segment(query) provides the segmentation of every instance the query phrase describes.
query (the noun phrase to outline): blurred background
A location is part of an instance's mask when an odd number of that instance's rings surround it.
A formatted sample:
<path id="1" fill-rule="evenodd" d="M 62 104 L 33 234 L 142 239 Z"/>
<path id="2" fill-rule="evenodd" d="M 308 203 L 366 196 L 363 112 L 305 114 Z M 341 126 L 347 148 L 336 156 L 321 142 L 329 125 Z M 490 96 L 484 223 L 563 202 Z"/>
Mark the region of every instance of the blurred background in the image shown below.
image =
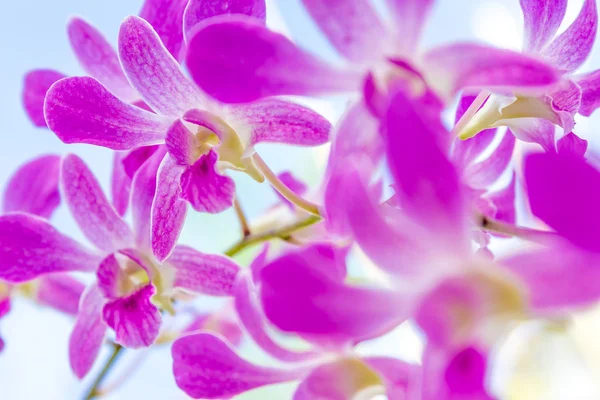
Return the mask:
<path id="1" fill-rule="evenodd" d="M 63 154 L 71 152 L 81 155 L 108 191 L 113 154 L 107 149 L 83 145 L 65 145 L 47 130 L 33 127 L 22 108 L 21 99 L 23 75 L 33 68 L 52 68 L 69 75 L 83 75 L 69 45 L 65 30 L 66 21 L 74 15 L 83 17 L 99 29 L 115 45 L 120 22 L 127 16 L 139 13 L 143 0 L 22 0 L 3 2 L 0 18 L 0 47 L 3 56 L 0 70 L 0 187 L 4 187 L 10 176 L 19 165 L 36 156 L 47 153 Z M 548 324 L 535 322 L 518 330 L 498 356 L 507 367 L 492 382 L 507 399 L 599 399 L 598 383 L 600 376 L 600 346 L 596 343 L 600 318 L 594 311 L 578 317 L 567 329 L 564 323 Z M 99 364 L 82 383 L 70 371 L 67 355 L 68 339 L 73 321 L 68 317 L 20 299 L 14 301 L 11 313 L 0 321 L 0 334 L 6 342 L 6 348 L 0 355 L 0 399 L 16 400 L 43 399 L 76 399 L 81 397 L 98 371 Z M 518 0 L 439 0 L 426 32 L 424 47 L 455 40 L 475 40 L 513 49 L 520 49 L 522 36 L 522 19 Z M 185 399 L 185 395 L 176 388 L 172 375 L 169 345 L 148 352 L 131 350 L 119 363 L 125 368 L 115 370 L 115 376 L 125 373 L 129 379 L 105 398 L 114 400 L 139 398 L 166 399 Z M 268 0 L 268 26 L 288 35 L 301 45 L 334 61 L 337 56 L 317 30 L 298 0 Z M 190 213 L 181 241 L 205 252 L 219 252 L 238 239 L 239 231 L 233 210 L 216 216 Z M 312 149 L 296 149 L 274 145 L 263 145 L 257 149 L 276 172 L 289 170 L 313 186 L 317 185 L 327 156 L 327 147 Z M 241 204 L 251 219 L 258 216 L 278 200 L 267 184 L 260 185 L 240 174 L 232 174 L 236 180 Z M 418 335 L 407 325 L 391 336 L 368 346 L 364 351 L 418 360 L 420 345 Z M 347 100 L 343 99 L 302 100 L 334 122 L 340 117 Z M 590 151 L 598 150 L 600 134 L 595 135 L 600 117 L 600 113 L 578 122 L 576 133 L 590 141 Z M 79 240 L 85 241 L 65 207 L 61 206 L 52 221 L 58 229 Z M 287 398 L 289 387 L 265 389 L 244 398 Z M 581 7 L 582 0 L 571 0 L 562 30 L 572 22 Z M 600 67 L 600 50 L 598 44 L 582 71 Z M 383 0 L 373 1 L 384 15 Z M 245 355 L 260 357 L 252 348 Z M 108 356 L 106 348 L 99 357 L 103 361 Z M 200 302 L 199 307 L 208 307 L 208 303 Z M 139 365 L 130 371 L 130 365 Z"/>

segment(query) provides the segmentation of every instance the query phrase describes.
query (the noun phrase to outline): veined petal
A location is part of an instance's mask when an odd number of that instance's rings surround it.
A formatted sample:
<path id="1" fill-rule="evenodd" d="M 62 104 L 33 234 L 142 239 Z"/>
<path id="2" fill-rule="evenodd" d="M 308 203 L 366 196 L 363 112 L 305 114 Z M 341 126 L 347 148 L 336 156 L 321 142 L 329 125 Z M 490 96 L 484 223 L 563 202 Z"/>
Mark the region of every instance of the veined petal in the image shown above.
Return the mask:
<path id="1" fill-rule="evenodd" d="M 563 137 L 557 141 L 557 152 L 560 154 L 571 154 L 577 156 L 584 157 L 588 147 L 588 142 L 585 140 L 580 138 L 572 132 Z"/>
<path id="2" fill-rule="evenodd" d="M 191 166 L 197 161 L 201 154 L 198 141 L 194 133 L 190 131 L 180 119 L 176 119 L 172 124 L 167 133 L 165 140 L 165 145 L 168 150 L 170 155 L 179 165 L 186 166 Z"/>
<path id="3" fill-rule="evenodd" d="M 73 17 L 67 25 L 67 32 L 72 49 L 82 67 L 89 75 L 97 80 L 111 92 L 125 102 L 130 103 L 140 98 L 129 83 L 122 70 L 118 55 L 111 45 L 97 29 L 81 18 Z"/>
<path id="4" fill-rule="evenodd" d="M 590 54 L 595 40 L 598 22 L 598 16 L 596 0 L 585 0 L 579 15 L 569 28 L 555 39 L 542 51 L 542 55 L 550 61 L 551 63 L 565 72 L 572 72 L 581 66 Z"/>
<path id="5" fill-rule="evenodd" d="M 547 153 L 530 155 L 525 162 L 525 180 L 532 213 L 546 223 L 558 233 L 576 245 L 591 251 L 600 252 L 600 211 L 597 206 L 600 199 L 600 172 L 590 165 L 581 157 L 570 154 L 553 154 Z"/>
<path id="6" fill-rule="evenodd" d="M 157 292 L 151 283 L 140 288 L 128 296 L 118 298 L 105 304 L 102 310 L 102 316 L 107 325 L 114 329 L 116 336 L 114 341 L 128 348 L 137 348 L 149 346 L 155 341 L 158 336 L 161 322 L 161 315 L 159 310 L 149 299 Z"/>
<path id="7" fill-rule="evenodd" d="M 47 127 L 44 115 L 44 99 L 49 88 L 57 81 L 67 76 L 55 70 L 47 69 L 39 69 L 30 71 L 25 75 L 22 96 L 23 106 L 28 116 L 35 126 L 40 127 Z"/>
<path id="8" fill-rule="evenodd" d="M 180 186 L 180 178 L 184 170 L 181 166 L 177 165 L 171 157 L 167 155 L 163 160 L 159 168 L 157 176 L 157 188 L 152 207 L 151 225 L 152 231 L 152 249 L 155 256 L 159 262 L 163 262 L 171 253 L 176 244 L 183 227 L 187 213 L 187 205 L 185 201 L 180 198 L 181 191 Z"/>
<path id="9" fill-rule="evenodd" d="M 265 0 L 236 0 L 224 2 L 200 0 L 190 0 L 184 14 L 184 34 L 187 42 L 188 41 L 196 26 L 207 19 L 218 15 L 231 14 L 244 14 L 256 18 L 262 22 L 266 22 L 266 4 Z"/>
<path id="10" fill-rule="evenodd" d="M 128 277 L 125 271 L 121 267 L 114 253 L 112 253 L 101 261 L 96 272 L 97 285 L 98 289 L 106 299 L 111 300 L 125 294 L 124 292 L 126 289 L 125 284 Z"/>
<path id="11" fill-rule="evenodd" d="M 509 166 L 514 152 L 516 141 L 514 136 L 510 131 L 505 133 L 497 147 L 489 157 L 477 163 L 468 166 L 464 172 L 464 178 L 470 186 L 477 188 L 486 188 L 496 182 Z"/>
<path id="12" fill-rule="evenodd" d="M 523 49 L 528 52 L 536 53 L 543 49 L 546 45 L 555 35 L 565 15 L 567 6 L 567 0 L 520 0 L 520 3 L 524 18 L 524 42 Z"/>
<path id="13" fill-rule="evenodd" d="M 504 90 L 517 89 L 519 93 L 532 92 L 542 93 L 544 89 L 558 81 L 561 74 L 552 66 L 536 58 L 516 52 L 478 44 L 464 43 L 457 43 L 438 47 L 426 53 L 423 62 L 426 79 L 439 94 L 447 99 L 462 88 L 500 88 Z"/>
<path id="14" fill-rule="evenodd" d="M 101 311 L 104 303 L 104 299 L 95 285 L 87 287 L 82 296 L 78 314 L 69 341 L 69 356 L 71 368 L 77 377 L 81 379 L 87 374 L 93 365 L 101 349 L 107 327 L 102 319 Z"/>
<path id="15" fill-rule="evenodd" d="M 596 70 L 588 73 L 574 76 L 573 79 L 581 88 L 582 94 L 581 104 L 578 112 L 582 115 L 589 116 L 600 106 L 600 70 Z"/>
<path id="16" fill-rule="evenodd" d="M 387 5 L 391 10 L 395 19 L 394 28 L 396 32 L 396 37 L 399 38 L 402 51 L 404 55 L 412 55 L 418 48 L 423 29 L 435 3 L 435 0 L 387 0 Z"/>
<path id="17" fill-rule="evenodd" d="M 288 101 L 276 99 L 266 99 L 248 104 L 230 107 L 236 121 L 232 121 L 233 128 L 238 132 L 249 129 L 251 138 L 250 145 L 262 142 L 270 142 L 283 143 L 306 146 L 314 146 L 326 143 L 329 139 L 329 134 L 332 127 L 329 121 L 309 108 Z M 236 122 L 241 125 L 238 130 Z"/>
<path id="18" fill-rule="evenodd" d="M 59 183 L 60 163 L 60 157 L 56 155 L 45 155 L 32 160 L 21 166 L 13 175 L 10 179 L 4 192 L 2 212 L 21 211 L 26 212 L 40 216 L 44 218 L 50 218 L 60 203 Z"/>
<path id="19" fill-rule="evenodd" d="M 75 241 L 65 236 L 52 227 L 46 220 L 29 214 L 19 213 L 10 213 L 0 216 L 0 244 L 0 279 L 12 282 L 23 282 L 31 280 L 41 275 L 57 272 L 82 271 L 93 271 L 97 266 L 101 257 L 89 251 Z"/>
<path id="20" fill-rule="evenodd" d="M 574 118 L 580 108 L 582 100 L 582 90 L 580 86 L 572 80 L 562 80 L 559 84 L 555 85 L 548 94 L 548 98 L 552 111 L 558 116 L 559 124 L 564 130 L 566 132 L 571 132 L 575 126 L 575 122 Z"/>
<path id="21" fill-rule="evenodd" d="M 217 165 L 218 155 L 213 149 L 209 153 L 203 156 L 192 166 L 186 167 L 180 178 L 181 194 L 181 198 L 187 200 L 195 210 L 199 212 L 218 213 L 227 209 L 233 205 L 235 193 L 235 183 L 230 177 L 220 174 L 217 170 Z"/>
<path id="22" fill-rule="evenodd" d="M 305 7 L 318 26 L 338 52 L 350 61 L 361 62 L 380 58 L 387 44 L 386 38 L 391 40 L 391 35 L 387 32 L 385 26 L 368 0 L 301 0 Z"/>
<path id="23" fill-rule="evenodd" d="M 302 369 L 290 370 L 279 368 L 267 368 L 254 365 L 240 358 L 229 345 L 216 336 L 208 333 L 198 333 L 181 337 L 174 342 L 172 347 L 173 363 L 173 371 L 177 385 L 188 395 L 197 399 L 209 399 L 226 398 L 263 386 L 298 379 L 305 373 Z"/>
<path id="24" fill-rule="evenodd" d="M 525 142 L 538 144 L 547 152 L 555 152 L 555 125 L 552 123 L 546 120 L 538 118 L 516 118 L 518 119 L 505 120 L 506 124 L 509 128 L 508 134 L 512 133 L 520 140 Z"/>
<path id="25" fill-rule="evenodd" d="M 183 16 L 188 0 L 146 0 L 143 5 L 140 11 L 139 16 L 150 24 L 157 33 L 165 47 L 174 58 L 179 61 L 182 59 L 185 46 L 183 34 Z"/>
<path id="26" fill-rule="evenodd" d="M 85 163 L 77 156 L 70 154 L 63 159 L 61 170 L 61 186 L 65 201 L 73 217 L 81 230 L 88 239 L 100 249 L 109 252 L 130 246 L 133 242 L 133 235 L 128 225 L 117 213 L 104 194 L 100 185 Z"/>
<path id="27" fill-rule="evenodd" d="M 64 143 L 86 143 L 110 148 L 114 150 L 127 150 L 137 147 L 162 143 L 166 132 L 170 124 L 169 119 L 154 114 L 132 105 L 125 103 L 112 94 L 95 79 L 88 77 L 74 77 L 62 79 L 51 86 L 47 94 L 44 107 L 44 112 L 49 127 Z"/>
<path id="28" fill-rule="evenodd" d="M 65 274 L 57 274 L 42 277 L 39 281 L 39 285 L 36 294 L 36 301 L 42 304 L 46 305 L 70 315 L 77 316 L 80 301 L 83 291 L 84 293 L 85 286 L 82 282 Z"/>
<path id="29" fill-rule="evenodd" d="M 229 103 L 243 103 L 274 95 L 311 95 L 344 91 L 352 91 L 360 89 L 361 72 L 357 71 L 341 70 L 330 65 L 299 48 L 283 35 L 270 31 L 252 17 L 236 16 L 214 17 L 212 23 L 204 25 L 194 32 L 189 41 L 187 60 L 188 68 L 193 79 L 204 91 L 218 100 Z"/>
<path id="30" fill-rule="evenodd" d="M 240 269 L 239 265 L 227 257 L 215 254 L 208 254 L 202 253 L 188 246 L 176 246 L 166 262 L 173 266 L 175 270 L 175 278 L 174 287 L 181 288 L 195 293 L 216 296 L 230 296 L 233 294 L 234 284 Z"/>
<path id="31" fill-rule="evenodd" d="M 159 114 L 174 117 L 181 117 L 189 109 L 195 108 L 205 103 L 202 94 L 184 75 L 178 63 L 163 45 L 158 35 L 149 23 L 138 17 L 130 16 L 122 23 L 119 33 L 119 56 L 125 73 L 132 85 L 137 90 L 144 101 L 155 111 Z"/>

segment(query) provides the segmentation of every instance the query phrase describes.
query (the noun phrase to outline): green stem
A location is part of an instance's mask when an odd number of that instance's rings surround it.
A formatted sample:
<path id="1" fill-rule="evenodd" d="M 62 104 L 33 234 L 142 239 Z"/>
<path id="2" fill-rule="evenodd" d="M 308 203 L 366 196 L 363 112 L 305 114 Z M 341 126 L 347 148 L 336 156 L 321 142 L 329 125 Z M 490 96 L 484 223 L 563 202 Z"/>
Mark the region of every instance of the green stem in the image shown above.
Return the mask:
<path id="1" fill-rule="evenodd" d="M 106 362 L 103 368 L 99 374 L 96 378 L 91 387 L 87 393 L 84 397 L 84 400 L 91 400 L 100 396 L 101 394 L 100 389 L 99 391 L 100 386 L 112 368 L 115 364 L 120 355 L 125 350 L 122 346 L 118 344 L 114 344 L 112 354 Z"/>

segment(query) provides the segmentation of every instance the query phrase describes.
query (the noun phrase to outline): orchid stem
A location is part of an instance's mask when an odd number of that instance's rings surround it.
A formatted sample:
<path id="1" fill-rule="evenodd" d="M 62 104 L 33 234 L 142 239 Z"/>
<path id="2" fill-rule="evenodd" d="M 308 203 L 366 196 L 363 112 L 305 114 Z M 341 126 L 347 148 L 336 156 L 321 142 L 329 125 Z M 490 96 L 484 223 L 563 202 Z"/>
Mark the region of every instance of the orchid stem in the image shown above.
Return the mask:
<path id="1" fill-rule="evenodd" d="M 225 255 L 232 257 L 248 247 L 273 239 L 280 239 L 285 240 L 290 237 L 290 235 L 299 230 L 312 225 L 322 220 L 321 216 L 315 215 L 310 215 L 310 216 L 291 224 L 277 229 L 269 230 L 265 232 L 257 234 L 252 234 L 240 240 L 224 252 Z"/>
<path id="2" fill-rule="evenodd" d="M 547 244 L 549 240 L 557 235 L 553 232 L 540 230 L 518 226 L 490 219 L 484 216 L 480 216 L 479 222 L 481 229 L 488 231 L 515 237 L 537 243 L 543 244 Z"/>
<path id="3" fill-rule="evenodd" d="M 263 174 L 269 182 L 281 195 L 293 204 L 302 209 L 319 217 L 319 206 L 299 196 L 285 185 L 269 167 L 257 152 L 253 154 L 252 158 L 256 166 Z"/>
<path id="4" fill-rule="evenodd" d="M 490 95 L 489 91 L 482 90 L 478 95 L 460 118 L 456 124 L 451 131 L 451 137 L 457 137 L 463 129 L 470 121 L 474 116 Z"/>
<path id="5" fill-rule="evenodd" d="M 242 230 L 243 237 L 248 237 L 251 233 L 246 216 L 239 202 L 239 198 L 237 196 L 234 200 L 234 209 Z"/>
<path id="6" fill-rule="evenodd" d="M 90 400 L 99 397 L 101 394 L 99 388 L 102 383 L 112 368 L 115 364 L 117 360 L 122 353 L 124 349 L 121 345 L 117 344 L 113 344 L 113 351 L 111 355 L 98 375 L 94 381 L 91 387 L 83 399 Z"/>

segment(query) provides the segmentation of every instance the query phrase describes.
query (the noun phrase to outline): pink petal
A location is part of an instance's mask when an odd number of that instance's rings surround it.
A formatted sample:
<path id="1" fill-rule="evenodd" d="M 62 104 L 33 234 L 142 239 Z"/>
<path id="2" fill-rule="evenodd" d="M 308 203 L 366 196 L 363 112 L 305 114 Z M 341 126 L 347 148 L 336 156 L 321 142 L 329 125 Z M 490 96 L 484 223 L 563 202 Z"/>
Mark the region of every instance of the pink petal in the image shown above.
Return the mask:
<path id="1" fill-rule="evenodd" d="M 513 172 L 510 182 L 501 190 L 489 192 L 485 197 L 490 200 L 496 210 L 492 215 L 487 215 L 491 218 L 501 221 L 513 224 L 516 222 L 516 173 Z"/>
<path id="2" fill-rule="evenodd" d="M 67 76 L 55 70 L 44 69 L 29 71 L 25 76 L 22 98 L 24 108 L 28 116 L 35 126 L 40 127 L 47 127 L 44 115 L 44 99 L 49 88 L 57 81 Z"/>
<path id="3" fill-rule="evenodd" d="M 167 133 L 165 140 L 165 144 L 171 157 L 179 164 L 183 166 L 192 166 L 198 159 L 198 141 L 193 133 L 186 127 L 182 121 L 178 119 L 172 124 Z"/>
<path id="4" fill-rule="evenodd" d="M 185 201 L 180 198 L 181 191 L 179 183 L 183 168 L 177 165 L 173 159 L 167 155 L 163 160 L 158 170 L 156 195 L 152 207 L 152 221 L 151 225 L 152 231 L 152 249 L 155 256 L 159 262 L 163 262 L 169 256 L 176 244 L 183 227 L 187 213 L 187 205 Z"/>
<path id="5" fill-rule="evenodd" d="M 585 74 L 574 76 L 573 78 L 577 84 L 581 87 L 582 93 L 581 105 L 578 112 L 582 115 L 589 116 L 600 106 L 600 70 L 596 70 Z"/>
<path id="6" fill-rule="evenodd" d="M 86 237 L 100 249 L 109 252 L 128 247 L 133 241 L 132 233 L 125 221 L 120 217 L 105 196 L 99 183 L 84 162 L 78 157 L 72 154 L 64 157 L 61 170 L 61 185 L 65 201 L 73 217 Z"/>
<path id="7" fill-rule="evenodd" d="M 524 17 L 524 50 L 529 52 L 536 53 L 543 49 L 550 40 L 553 39 L 566 13 L 567 0 L 519 0 Z"/>
<path id="8" fill-rule="evenodd" d="M 137 290 L 133 293 L 125 297 L 118 298 L 105 304 L 102 311 L 102 316 L 107 325 L 114 329 L 116 336 L 114 341 L 128 348 L 137 348 L 150 346 L 155 341 L 158 336 L 161 322 L 161 315 L 159 309 L 151 303 L 150 298 L 155 294 L 156 290 L 151 283 Z"/>
<path id="9" fill-rule="evenodd" d="M 150 24 L 139 17 L 130 16 L 122 23 L 119 34 L 119 55 L 124 71 L 132 85 L 139 93 L 143 100 L 158 114 L 175 117 L 180 117 L 189 109 L 197 107 L 204 103 L 203 96 L 193 84 L 186 78 L 177 62 L 164 46 L 159 37 Z"/>
<path id="10" fill-rule="evenodd" d="M 218 159 L 217 153 L 212 149 L 209 153 L 201 157 L 193 166 L 187 167 L 181 176 L 181 198 L 187 200 L 197 212 L 219 213 L 227 209 L 232 206 L 235 194 L 235 183 L 230 177 L 220 174 L 216 168 L 216 163 Z"/>
<path id="11" fill-rule="evenodd" d="M 381 58 L 389 35 L 384 25 L 369 0 L 301 0 L 305 7 L 318 26 L 338 52 L 349 60 L 359 62 Z"/>
<path id="12" fill-rule="evenodd" d="M 23 165 L 13 174 L 8 183 L 4 192 L 3 205 L 2 212 L 21 211 L 26 212 L 40 216 L 44 218 L 50 218 L 60 203 L 60 195 L 58 187 L 59 182 L 60 162 L 60 157 L 55 155 L 45 155 L 32 160 Z"/>
<path id="13" fill-rule="evenodd" d="M 572 72 L 582 65 L 589 55 L 592 49 L 597 31 L 598 19 L 596 0 L 585 0 L 581 10 L 576 20 L 568 28 L 545 48 L 542 53 L 551 63 L 566 72 Z"/>
<path id="14" fill-rule="evenodd" d="M 560 74 L 550 65 L 543 62 L 536 58 L 516 52 L 478 44 L 458 43 L 435 48 L 424 56 L 424 64 L 426 68 L 426 77 L 437 90 L 438 94 L 448 98 L 462 88 L 501 88 L 505 90 L 515 89 L 520 92 L 541 89 L 558 81 Z"/>
<path id="15" fill-rule="evenodd" d="M 309 262 L 302 254 L 307 250 L 287 254 L 270 263 L 261 270 L 261 301 L 266 317 L 277 327 L 286 332 L 293 332 L 312 336 L 316 339 L 324 338 L 330 343 L 346 343 L 378 336 L 401 323 L 406 317 L 406 302 L 400 299 L 398 293 L 380 289 L 348 286 L 319 269 L 331 269 L 326 264 Z"/>
<path id="16" fill-rule="evenodd" d="M 81 296 L 86 286 L 80 281 L 63 274 L 50 275 L 40 278 L 36 294 L 36 300 L 40 303 L 46 305 L 70 315 L 77 315 Z"/>
<path id="17" fill-rule="evenodd" d="M 131 194 L 131 207 L 133 227 L 133 233 L 135 237 L 135 242 L 138 249 L 149 250 L 152 248 L 151 239 L 151 217 L 152 207 L 156 191 L 158 169 L 165 156 L 166 150 L 163 146 L 151 156 L 138 170 L 133 178 Z"/>
<path id="18" fill-rule="evenodd" d="M 525 180 L 532 213 L 546 223 L 558 233 L 580 247 L 596 252 L 600 251 L 600 210 L 597 206 L 600 201 L 600 173 L 578 156 L 563 154 L 546 154 L 533 154 L 525 159 Z"/>
<path id="19" fill-rule="evenodd" d="M 401 43 L 403 53 L 409 55 L 417 50 L 424 27 L 435 3 L 435 0 L 387 0 L 386 3 L 392 12 L 395 19 L 394 27 L 397 38 L 402 38 Z"/>
<path id="20" fill-rule="evenodd" d="M 29 214 L 15 213 L 10 213 L 0 216 L 0 265 L 0 278 L 10 282 L 23 282 L 31 280 L 41 275 L 57 272 L 80 271 L 94 271 L 100 261 L 100 257 L 84 248 L 77 242 L 65 236 L 52 227 L 47 221 Z"/>
<path id="21" fill-rule="evenodd" d="M 126 104 L 113 95 L 96 80 L 88 77 L 75 77 L 63 79 L 57 82 L 50 88 L 46 97 L 45 108 L 45 115 L 50 129 L 65 143 L 86 143 L 110 148 L 116 150 L 126 150 L 138 147 L 161 143 L 170 124 L 169 120 L 141 109 L 133 105 Z"/>
<path id="22" fill-rule="evenodd" d="M 181 337 L 174 342 L 172 347 L 173 363 L 173 371 L 177 385 L 188 395 L 197 399 L 201 398 L 208 399 L 227 398 L 263 386 L 293 380 L 302 376 L 302 370 L 288 370 L 280 368 L 267 368 L 254 365 L 240 358 L 230 346 L 217 337 L 207 333 L 198 333 Z"/>
<path id="23" fill-rule="evenodd" d="M 196 26 L 209 18 L 220 15 L 229 14 L 243 14 L 253 17 L 262 22 L 266 22 L 266 7 L 265 0 L 236 0 L 224 2 L 209 0 L 190 0 L 184 14 L 184 34 L 188 42 Z"/>
<path id="24" fill-rule="evenodd" d="M 140 11 L 139 16 L 150 24 L 157 33 L 165 47 L 174 58 L 179 61 L 182 59 L 185 46 L 183 34 L 183 16 L 188 0 L 145 0 L 142 8 Z"/>
<path id="25" fill-rule="evenodd" d="M 559 154 L 570 154 L 581 157 L 584 157 L 588 147 L 588 142 L 585 140 L 580 138 L 572 132 L 563 137 L 557 141 L 557 150 Z"/>
<path id="26" fill-rule="evenodd" d="M 466 168 L 464 172 L 464 178 L 470 186 L 477 188 L 486 188 L 490 186 L 498 180 L 510 165 L 515 148 L 516 141 L 514 135 L 507 131 L 503 136 L 501 141 L 491 155 L 485 159 Z"/>
<path id="27" fill-rule="evenodd" d="M 555 85 L 552 90 L 548 93 L 548 97 L 552 110 L 558 117 L 560 125 L 564 130 L 566 132 L 571 132 L 575 125 L 574 118 L 580 108 L 582 99 L 582 90 L 579 85 L 572 80 L 562 80 L 559 84 Z"/>
<path id="28" fill-rule="evenodd" d="M 552 123 L 546 120 L 535 118 L 519 118 L 506 121 L 510 131 L 507 134 L 513 133 L 518 139 L 525 142 L 539 144 L 547 152 L 555 152 L 555 125 Z"/>
<path id="29" fill-rule="evenodd" d="M 98 288 L 105 298 L 110 299 L 114 299 L 124 294 L 124 283 L 128 279 L 128 275 L 121 267 L 114 253 L 108 255 L 99 265 L 96 272 L 97 286 Z"/>
<path id="30" fill-rule="evenodd" d="M 239 123 L 249 127 L 252 133 L 251 144 L 263 142 L 271 142 L 307 146 L 314 146 L 326 143 L 329 139 L 329 134 L 332 127 L 329 121 L 309 108 L 285 100 L 273 99 L 266 99 L 245 105 L 236 106 L 232 108 L 234 118 L 239 120 Z"/>
<path id="31" fill-rule="evenodd" d="M 268 324 L 260 306 L 257 289 L 250 278 L 249 274 L 244 274 L 238 281 L 235 288 L 235 308 L 239 319 L 243 327 L 255 343 L 264 351 L 271 356 L 283 361 L 292 362 L 306 361 L 317 357 L 319 354 L 313 351 L 305 351 L 303 352 L 293 351 L 280 345 L 273 340 L 267 331 Z"/>
<path id="32" fill-rule="evenodd" d="M 0 318 L 4 317 L 10 312 L 11 308 L 11 303 L 10 298 L 9 296 L 0 300 Z"/>
<path id="33" fill-rule="evenodd" d="M 98 30 L 87 22 L 80 18 L 76 17 L 70 20 L 67 26 L 67 31 L 71 46 L 79 62 L 86 73 L 97 80 L 111 92 L 125 102 L 132 102 L 138 99 L 138 95 L 129 83 L 122 70 L 117 53 L 110 44 Z"/>
<path id="34" fill-rule="evenodd" d="M 278 177 L 281 182 L 292 191 L 298 195 L 303 196 L 307 192 L 308 188 L 303 182 L 298 179 L 289 171 L 284 172 L 279 174 Z M 274 188 L 275 194 L 279 197 L 280 201 L 287 205 L 291 210 L 295 209 L 295 206 L 276 190 Z"/>
<path id="35" fill-rule="evenodd" d="M 213 23 L 204 25 L 191 36 L 188 49 L 187 64 L 192 78 L 204 91 L 218 100 L 229 103 L 240 103 L 253 101 L 263 97 L 286 94 L 293 95 L 309 95 L 356 90 L 360 84 L 360 74 L 356 71 L 338 70 L 299 48 L 283 35 L 270 31 L 252 17 L 236 16 L 215 17 Z"/>
<path id="36" fill-rule="evenodd" d="M 219 335 L 227 341 L 237 347 L 241 345 L 244 338 L 244 333 L 241 329 L 238 322 L 227 316 L 221 311 L 210 313 L 206 313 L 198 314 L 194 319 L 182 332 L 184 334 L 191 333 L 195 331 L 205 331 Z M 230 311 L 227 307 L 226 311 Z"/>
<path id="37" fill-rule="evenodd" d="M 104 301 L 103 297 L 95 286 L 89 286 L 82 295 L 78 313 L 74 328 L 69 339 L 69 356 L 71 367 L 76 376 L 80 379 L 87 375 L 94 363 L 98 355 L 103 343 L 106 330 L 106 326 L 102 319 L 101 312 Z"/>
<path id="38" fill-rule="evenodd" d="M 405 362 L 391 357 L 369 357 L 362 360 L 378 373 L 384 382 L 386 387 L 386 393 L 389 400 L 403 399 L 413 393 L 415 385 L 419 383 L 420 373 L 420 367 Z"/>
<path id="39" fill-rule="evenodd" d="M 175 278 L 174 287 L 178 287 L 199 294 L 205 294 L 215 296 L 231 296 L 233 293 L 234 284 L 240 269 L 239 265 L 227 257 L 219 255 L 202 253 L 188 246 L 176 246 L 166 262 L 172 265 L 175 270 Z"/>

